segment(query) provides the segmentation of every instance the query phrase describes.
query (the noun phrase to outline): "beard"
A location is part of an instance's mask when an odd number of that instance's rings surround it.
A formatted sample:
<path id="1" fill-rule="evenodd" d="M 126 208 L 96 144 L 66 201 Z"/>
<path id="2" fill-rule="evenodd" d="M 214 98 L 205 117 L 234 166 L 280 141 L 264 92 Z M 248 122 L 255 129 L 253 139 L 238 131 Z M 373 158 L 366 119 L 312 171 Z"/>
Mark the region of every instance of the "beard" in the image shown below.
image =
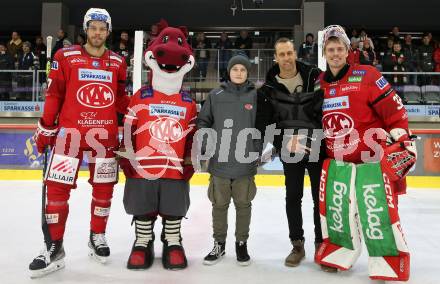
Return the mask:
<path id="1" fill-rule="evenodd" d="M 95 48 L 100 48 L 104 46 L 105 44 L 105 39 L 97 38 L 88 38 L 87 41 L 87 43 L 91 46 Z"/>

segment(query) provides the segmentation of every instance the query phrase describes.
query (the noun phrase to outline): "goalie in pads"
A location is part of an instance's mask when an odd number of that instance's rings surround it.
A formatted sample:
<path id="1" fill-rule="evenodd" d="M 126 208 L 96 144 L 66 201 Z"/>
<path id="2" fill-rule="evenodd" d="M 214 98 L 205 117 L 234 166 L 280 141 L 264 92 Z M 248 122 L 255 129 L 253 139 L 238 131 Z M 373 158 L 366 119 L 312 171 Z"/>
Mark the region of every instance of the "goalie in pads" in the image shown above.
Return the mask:
<path id="1" fill-rule="evenodd" d="M 323 123 L 326 150 L 329 157 L 325 162 L 322 170 L 319 196 L 321 223 L 324 241 L 314 257 L 317 263 L 344 270 L 349 269 L 360 255 L 362 236 L 365 242 L 369 256 L 369 276 L 373 279 L 405 281 L 409 280 L 410 264 L 410 256 L 400 223 L 397 205 L 397 194 L 405 192 L 405 176 L 416 161 L 415 143 L 408 130 L 407 114 L 399 97 L 380 73 L 374 67 L 361 65 L 350 66 L 346 63 L 350 42 L 341 26 L 330 26 L 324 30 L 323 50 L 328 70 L 321 74 L 316 84 L 324 90 Z M 387 133 L 391 139 L 387 145 Z"/>

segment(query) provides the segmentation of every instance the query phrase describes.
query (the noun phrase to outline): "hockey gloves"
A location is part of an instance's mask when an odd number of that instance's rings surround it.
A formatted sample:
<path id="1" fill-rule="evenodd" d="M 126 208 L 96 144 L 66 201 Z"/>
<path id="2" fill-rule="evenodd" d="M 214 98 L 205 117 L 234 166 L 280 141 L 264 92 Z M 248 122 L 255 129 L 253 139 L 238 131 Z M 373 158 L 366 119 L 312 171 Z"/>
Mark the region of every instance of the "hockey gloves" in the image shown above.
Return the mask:
<path id="1" fill-rule="evenodd" d="M 57 135 L 58 131 L 58 127 L 56 126 L 45 126 L 40 118 L 37 125 L 37 129 L 33 137 L 33 138 L 35 142 L 39 153 L 43 153 L 46 147 L 50 146 L 51 147 L 53 146 L 56 140 Z"/>
<path id="2" fill-rule="evenodd" d="M 415 141 L 414 139 L 415 137 L 411 135 L 404 129 L 399 128 L 395 128 L 390 131 L 391 139 L 387 146 L 384 150 L 384 155 L 381 162 L 383 172 L 385 172 L 389 177 L 391 181 L 395 181 L 403 179 L 408 173 L 411 168 L 415 165 L 417 158 L 417 153 Z"/>

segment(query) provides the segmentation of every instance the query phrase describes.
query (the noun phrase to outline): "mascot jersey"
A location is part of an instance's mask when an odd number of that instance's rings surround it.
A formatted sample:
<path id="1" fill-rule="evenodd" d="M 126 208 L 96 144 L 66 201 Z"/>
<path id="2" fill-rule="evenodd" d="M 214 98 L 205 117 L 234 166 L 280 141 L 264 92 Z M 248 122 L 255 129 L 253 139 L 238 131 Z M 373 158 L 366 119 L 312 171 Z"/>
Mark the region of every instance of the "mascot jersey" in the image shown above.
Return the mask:
<path id="1" fill-rule="evenodd" d="M 388 132 L 394 128 L 401 128 L 408 131 L 408 119 L 406 111 L 400 98 L 381 74 L 374 67 L 365 65 L 346 65 L 335 78 L 330 72 L 323 72 L 315 84 L 315 88 L 321 87 L 324 91 L 323 114 L 323 126 L 325 137 L 327 153 L 330 158 L 343 157 L 344 161 L 356 163 L 361 162 L 361 151 L 369 151 L 372 157 L 372 148 L 367 144 L 365 135 L 371 128 L 381 128 Z"/>
<path id="2" fill-rule="evenodd" d="M 195 122 L 197 114 L 196 105 L 188 93 L 182 92 L 171 95 L 167 95 L 148 87 L 142 88 L 132 97 L 128 111 L 125 117 L 125 124 L 131 124 L 133 133 L 132 138 L 133 148 L 136 154 L 136 159 L 139 163 L 140 170 L 144 170 L 145 174 L 156 176 L 160 178 L 182 179 L 183 163 L 185 157 L 189 155 L 192 145 L 192 138 L 196 129 Z M 143 177 L 138 174 L 137 178 Z"/>
<path id="3" fill-rule="evenodd" d="M 130 99 L 125 93 L 126 63 L 120 56 L 113 52 L 108 50 L 100 57 L 92 57 L 80 45 L 62 49 L 55 54 L 48 80 L 48 88 L 44 110 L 43 121 L 45 125 L 55 125 L 56 119 L 60 128 L 76 128 L 84 139 L 90 129 L 105 129 L 109 137 L 98 140 L 106 147 L 118 146 L 118 131 L 116 111 L 124 113 Z M 80 147 L 88 147 L 87 142 L 82 138 Z"/>

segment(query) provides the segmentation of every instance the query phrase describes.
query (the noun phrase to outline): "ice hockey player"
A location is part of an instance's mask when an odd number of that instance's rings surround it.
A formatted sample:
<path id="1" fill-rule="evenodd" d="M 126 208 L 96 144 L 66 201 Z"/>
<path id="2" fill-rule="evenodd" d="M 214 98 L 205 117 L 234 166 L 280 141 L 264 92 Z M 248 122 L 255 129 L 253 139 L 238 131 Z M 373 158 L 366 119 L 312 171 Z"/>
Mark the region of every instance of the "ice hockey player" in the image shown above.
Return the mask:
<path id="1" fill-rule="evenodd" d="M 135 240 L 127 264 L 127 268 L 133 270 L 147 269 L 152 265 L 154 257 L 154 237 L 153 227 L 158 215 L 162 216 L 162 227 L 161 239 L 163 243 L 162 262 L 165 269 L 177 270 L 187 268 L 187 261 L 182 243 L 181 230 L 181 220 L 186 214 L 190 204 L 189 193 L 189 180 L 194 172 L 190 156 L 197 112 L 195 103 L 187 93 L 181 90 L 184 75 L 191 70 L 194 65 L 192 50 L 186 39 L 187 35 L 186 28 L 169 27 L 165 21 L 161 21 L 159 36 L 151 42 L 145 54 L 145 60 L 152 72 L 151 86 L 145 86 L 134 94 L 124 121 L 124 136 L 120 155 L 125 158 L 121 159 L 121 166 L 127 178 L 124 194 L 124 204 L 126 212 L 132 216 L 135 227 Z"/>
<path id="2" fill-rule="evenodd" d="M 314 258 L 318 263 L 343 270 L 349 269 L 360 255 L 362 234 L 369 254 L 369 276 L 373 279 L 403 281 L 409 280 L 410 256 L 400 223 L 397 207 L 397 193 L 405 191 L 404 179 L 416 160 L 415 142 L 408 129 L 408 116 L 400 98 L 382 75 L 374 67 L 363 65 L 349 65 L 346 60 L 348 55 L 350 42 L 341 26 L 330 26 L 324 30 L 323 43 L 323 53 L 327 63 L 327 71 L 320 75 L 315 87 L 324 89 L 323 116 L 323 123 L 326 151 L 329 158 L 325 160 L 321 174 L 320 195 L 319 193 L 321 223 L 324 240 Z M 387 135 L 390 139 L 387 145 Z"/>
<path id="3" fill-rule="evenodd" d="M 84 16 L 83 28 L 87 36 L 87 42 L 84 47 L 76 46 L 61 49 L 54 56 L 48 79 L 48 87 L 43 116 L 39 121 L 34 138 L 39 152 L 44 152 L 47 147 L 53 147 L 44 181 L 47 186 L 47 200 L 45 211 L 48 232 L 45 232 L 45 239 L 49 239 L 40 255 L 33 260 L 29 267 L 32 277 L 39 277 L 64 267 L 64 257 L 63 238 L 69 210 L 68 202 L 71 190 L 75 188 L 79 168 L 84 158 L 88 158 L 90 175 L 89 182 L 92 187 L 91 216 L 89 241 L 90 255 L 102 263 L 106 262 L 110 252 L 105 236 L 107 221 L 109 215 L 114 184 L 117 183 L 118 170 L 114 152 L 118 146 L 117 111 L 124 114 L 130 100 L 125 91 L 126 63 L 119 55 L 105 48 L 105 42 L 112 29 L 110 14 L 104 9 L 90 8 Z M 46 238 L 49 233 L 51 238 Z"/>

